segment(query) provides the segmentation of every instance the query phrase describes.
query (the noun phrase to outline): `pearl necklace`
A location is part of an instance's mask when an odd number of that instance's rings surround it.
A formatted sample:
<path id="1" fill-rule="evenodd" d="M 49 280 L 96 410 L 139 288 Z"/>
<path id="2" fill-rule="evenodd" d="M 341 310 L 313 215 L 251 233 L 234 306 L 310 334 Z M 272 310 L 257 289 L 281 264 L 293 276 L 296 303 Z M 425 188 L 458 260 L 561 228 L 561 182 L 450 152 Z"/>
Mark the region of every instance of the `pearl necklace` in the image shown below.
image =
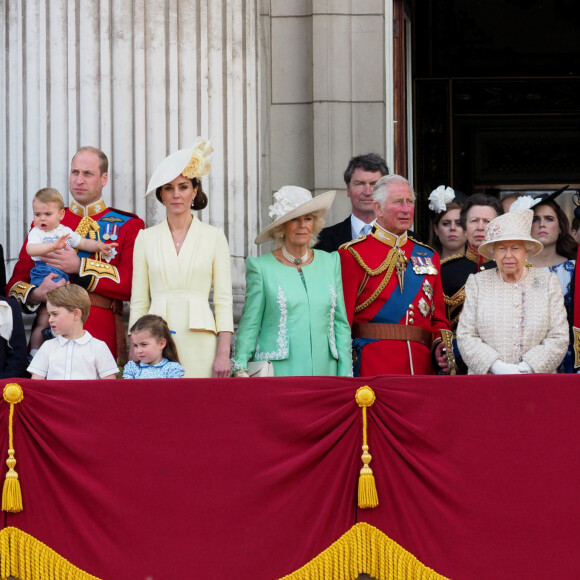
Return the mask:
<path id="1" fill-rule="evenodd" d="M 283 256 L 286 260 L 295 265 L 299 265 L 303 264 L 307 261 L 309 256 L 309 251 L 307 247 L 306 252 L 302 257 L 296 257 L 290 254 L 286 249 L 283 244 L 282 249 Z"/>

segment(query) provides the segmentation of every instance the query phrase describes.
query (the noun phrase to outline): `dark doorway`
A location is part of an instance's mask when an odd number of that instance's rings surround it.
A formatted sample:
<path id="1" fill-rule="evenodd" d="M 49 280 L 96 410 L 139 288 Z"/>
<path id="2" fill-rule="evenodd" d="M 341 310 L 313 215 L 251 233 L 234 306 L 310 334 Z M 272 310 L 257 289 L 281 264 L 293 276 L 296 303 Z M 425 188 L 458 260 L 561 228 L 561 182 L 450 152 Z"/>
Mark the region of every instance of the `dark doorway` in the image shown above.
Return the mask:
<path id="1" fill-rule="evenodd" d="M 419 200 L 417 211 L 418 227 L 422 233 L 427 231 L 428 212 L 424 201 L 432 189 L 443 183 L 468 194 L 478 191 L 497 191 L 507 187 L 527 186 L 541 189 L 569 184 L 577 187 L 580 182 L 580 42 L 580 17 L 575 1 L 569 0 L 412 0 L 414 114 L 414 181 Z"/>

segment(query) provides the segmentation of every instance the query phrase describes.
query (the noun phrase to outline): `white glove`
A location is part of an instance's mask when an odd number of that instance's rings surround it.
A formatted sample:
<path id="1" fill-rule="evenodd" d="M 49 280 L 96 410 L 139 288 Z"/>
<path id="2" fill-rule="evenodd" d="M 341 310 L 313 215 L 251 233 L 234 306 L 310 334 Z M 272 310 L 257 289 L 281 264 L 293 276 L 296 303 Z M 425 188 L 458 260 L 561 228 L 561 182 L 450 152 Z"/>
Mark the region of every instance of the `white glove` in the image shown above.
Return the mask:
<path id="1" fill-rule="evenodd" d="M 518 365 L 510 363 L 506 363 L 498 359 L 492 365 L 490 369 L 491 373 L 496 375 L 515 374 L 520 374 L 520 369 L 519 371 Z"/>
<path id="2" fill-rule="evenodd" d="M 533 369 L 532 368 L 526 361 L 521 361 L 517 366 L 518 369 L 520 373 L 525 374 L 529 374 L 533 373 Z"/>

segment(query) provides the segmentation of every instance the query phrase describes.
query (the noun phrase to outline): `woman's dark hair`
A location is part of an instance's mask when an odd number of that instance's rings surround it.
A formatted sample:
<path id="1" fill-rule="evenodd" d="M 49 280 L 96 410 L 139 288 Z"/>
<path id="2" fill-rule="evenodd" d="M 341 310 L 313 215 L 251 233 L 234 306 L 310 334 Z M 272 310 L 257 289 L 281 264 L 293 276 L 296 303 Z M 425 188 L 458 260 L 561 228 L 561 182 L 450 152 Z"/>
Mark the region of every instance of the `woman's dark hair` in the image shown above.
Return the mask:
<path id="1" fill-rule="evenodd" d="M 162 352 L 163 357 L 170 361 L 180 363 L 177 348 L 167 324 L 165 320 L 160 316 L 148 314 L 139 318 L 131 328 L 129 333 L 146 331 L 157 340 L 165 339 L 166 344 Z"/>
<path id="2" fill-rule="evenodd" d="M 456 209 L 461 210 L 462 206 L 454 200 L 446 204 L 445 210 L 439 213 L 433 212 L 433 215 L 431 219 L 431 224 L 429 240 L 429 245 L 439 253 L 443 250 L 442 246 L 438 236 L 436 235 L 434 230 L 434 226 L 438 226 L 444 215 L 445 215 L 450 211 Z"/>
<path id="3" fill-rule="evenodd" d="M 467 215 L 470 209 L 475 206 L 488 206 L 493 208 L 498 216 L 504 214 L 503 209 L 499 201 L 495 198 L 485 194 L 475 194 L 468 197 L 466 201 L 463 204 L 460 215 L 460 224 L 463 229 L 466 230 Z"/>
<path id="4" fill-rule="evenodd" d="M 205 193 L 202 188 L 201 181 L 199 181 L 195 178 L 192 178 L 191 180 L 193 188 L 197 188 L 197 193 L 195 197 L 192 202 L 191 209 L 196 211 L 204 209 L 208 203 L 208 199 Z M 161 192 L 163 186 L 161 186 L 156 189 L 156 197 L 158 201 L 162 203 Z"/>
<path id="5" fill-rule="evenodd" d="M 535 210 L 543 205 L 549 206 L 555 213 L 558 221 L 560 232 L 556 244 L 556 253 L 567 258 L 569 260 L 577 258 L 578 245 L 570 232 L 570 227 L 568 218 L 557 202 L 552 200 L 537 204 L 531 209 Z"/>

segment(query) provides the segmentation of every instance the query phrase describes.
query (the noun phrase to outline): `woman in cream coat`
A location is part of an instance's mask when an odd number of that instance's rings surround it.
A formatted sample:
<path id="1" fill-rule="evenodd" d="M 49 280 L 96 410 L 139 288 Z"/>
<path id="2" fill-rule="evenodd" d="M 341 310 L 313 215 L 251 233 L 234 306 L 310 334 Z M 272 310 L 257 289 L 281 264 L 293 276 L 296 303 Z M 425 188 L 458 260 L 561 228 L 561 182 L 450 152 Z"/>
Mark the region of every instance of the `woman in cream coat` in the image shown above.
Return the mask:
<path id="1" fill-rule="evenodd" d="M 167 217 L 162 223 L 142 231 L 137 238 L 134 247 L 134 264 L 129 329 L 144 314 L 157 314 L 166 320 L 173 335 L 185 373 L 185 377 L 196 378 L 223 377 L 230 376 L 229 352 L 233 325 L 233 308 L 230 257 L 228 243 L 222 230 L 202 222 L 190 211 L 202 209 L 207 205 L 207 198 L 201 187 L 201 178 L 210 171 L 209 158 L 213 149 L 199 137 L 193 148 L 181 150 L 167 157 L 157 168 L 150 181 L 147 193 L 155 191 L 157 199 L 166 207 Z M 212 285 L 215 318 L 210 309 L 209 296 Z"/>
<path id="2" fill-rule="evenodd" d="M 525 265 L 529 254 L 534 255 L 541 251 L 542 244 L 530 235 L 533 216 L 531 209 L 507 213 L 494 219 L 488 225 L 485 241 L 479 248 L 480 254 L 496 261 L 497 268 L 470 275 L 465 286 L 465 303 L 459 321 L 457 332 L 458 345 L 470 374 L 555 373 L 567 351 L 569 331 L 561 287 L 557 276 L 550 272 Z"/>
<path id="3" fill-rule="evenodd" d="M 247 376 L 248 361 L 272 360 L 275 376 L 304 376 L 315 375 L 348 376 L 352 375 L 351 336 L 344 303 L 339 254 L 310 249 L 324 224 L 322 215 L 328 210 L 336 192 L 332 191 L 313 198 L 309 191 L 296 186 L 285 186 L 275 194 L 276 203 L 270 207 L 270 215 L 277 219 L 255 238 L 257 245 L 273 238 L 275 250 L 258 258 L 248 258 L 246 264 L 246 298 L 237 336 L 232 366 L 235 376 Z"/>

